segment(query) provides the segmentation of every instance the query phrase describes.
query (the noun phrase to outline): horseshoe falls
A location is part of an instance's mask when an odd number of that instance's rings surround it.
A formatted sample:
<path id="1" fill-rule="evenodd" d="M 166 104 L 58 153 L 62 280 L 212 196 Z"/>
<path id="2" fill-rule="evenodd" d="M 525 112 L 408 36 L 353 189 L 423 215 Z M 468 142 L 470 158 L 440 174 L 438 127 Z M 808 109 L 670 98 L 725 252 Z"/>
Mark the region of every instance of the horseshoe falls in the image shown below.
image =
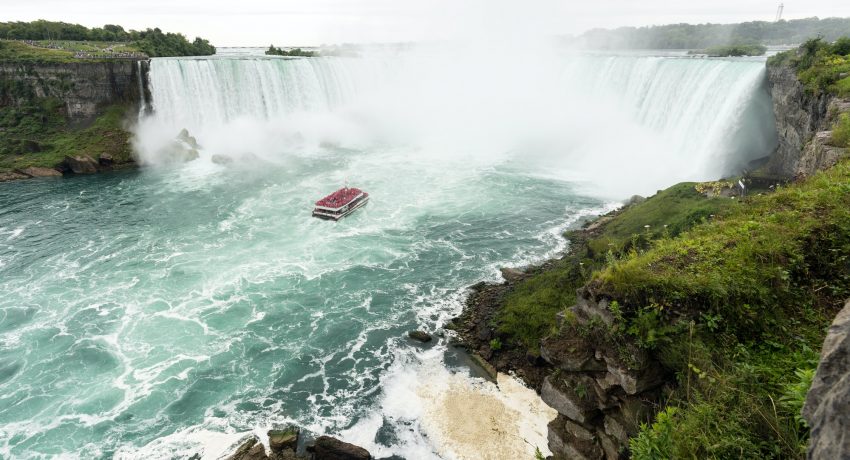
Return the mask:
<path id="1" fill-rule="evenodd" d="M 680 181 L 717 179 L 769 154 L 777 143 L 762 59 L 710 59 L 641 55 L 475 56 L 448 56 L 431 51 L 386 55 L 285 59 L 250 56 L 152 59 L 149 78 L 151 112 L 133 128 L 140 169 L 54 181 L 22 181 L 0 185 L 0 451 L 0 458 L 216 458 L 244 434 L 294 422 L 314 435 L 332 434 L 365 447 L 378 458 L 463 458 L 462 449 L 445 438 L 445 411 L 435 410 L 434 390 L 463 388 L 511 408 L 505 392 L 469 373 L 448 354 L 445 340 L 423 348 L 405 338 L 409 330 L 438 331 L 461 310 L 467 286 L 483 280 L 498 281 L 500 267 L 538 263 L 567 249 L 563 231 L 583 218 L 604 213 L 632 194 L 649 194 Z M 310 218 L 312 203 L 347 182 L 370 193 L 370 204 L 337 224 Z M 175 163 L 169 147 L 184 128 L 197 142 L 197 160 Z M 532 458 L 535 445 L 545 450 L 545 419 L 521 419 Z"/>

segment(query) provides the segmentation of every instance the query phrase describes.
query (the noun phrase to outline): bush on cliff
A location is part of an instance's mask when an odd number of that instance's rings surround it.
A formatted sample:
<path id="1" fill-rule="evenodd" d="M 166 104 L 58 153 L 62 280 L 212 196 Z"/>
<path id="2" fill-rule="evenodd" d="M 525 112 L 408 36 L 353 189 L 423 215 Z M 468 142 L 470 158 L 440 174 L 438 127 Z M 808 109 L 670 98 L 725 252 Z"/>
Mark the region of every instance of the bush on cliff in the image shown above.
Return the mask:
<path id="1" fill-rule="evenodd" d="M 813 94 L 829 93 L 844 97 L 850 95 L 850 37 L 843 37 L 832 43 L 827 42 L 820 38 L 810 39 L 803 43 L 799 49 L 777 54 L 769 59 L 769 65 L 779 65 L 788 64 L 796 69 L 800 81 L 804 84 L 806 91 Z"/>

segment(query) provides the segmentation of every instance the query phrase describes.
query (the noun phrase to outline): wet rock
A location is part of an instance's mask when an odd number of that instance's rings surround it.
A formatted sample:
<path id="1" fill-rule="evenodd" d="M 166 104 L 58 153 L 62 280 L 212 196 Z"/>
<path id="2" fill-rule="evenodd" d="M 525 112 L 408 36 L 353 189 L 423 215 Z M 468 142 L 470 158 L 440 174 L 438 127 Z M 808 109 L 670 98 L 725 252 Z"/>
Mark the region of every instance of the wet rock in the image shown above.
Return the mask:
<path id="1" fill-rule="evenodd" d="M 279 453 L 285 450 L 296 451 L 300 433 L 300 429 L 296 427 L 290 427 L 280 430 L 272 430 L 268 431 L 269 442 L 269 446 L 272 452 Z"/>
<path id="2" fill-rule="evenodd" d="M 511 283 L 519 281 L 526 277 L 526 274 L 522 271 L 517 269 L 504 267 L 499 269 L 502 276 L 507 282 Z"/>
<path id="3" fill-rule="evenodd" d="M 429 342 L 433 339 L 431 335 L 424 331 L 418 330 L 414 331 L 410 331 L 408 334 L 408 337 L 413 340 L 423 343 Z"/>
<path id="4" fill-rule="evenodd" d="M 12 181 L 16 180 L 25 179 L 30 177 L 23 174 L 16 172 L 0 172 L 0 182 Z"/>
<path id="5" fill-rule="evenodd" d="M 850 458 L 850 302 L 848 302 L 834 320 L 829 329 L 823 345 L 819 364 L 803 408 L 802 414 L 811 428 L 811 439 L 808 452 L 808 459 L 829 459 Z"/>
<path id="6" fill-rule="evenodd" d="M 225 155 L 218 154 L 214 154 L 213 156 L 212 154 L 211 160 L 214 164 L 223 165 L 227 165 L 231 164 L 235 161 L 232 157 Z"/>
<path id="7" fill-rule="evenodd" d="M 341 441 L 335 438 L 327 436 L 320 436 L 312 446 L 308 447 L 308 451 L 312 453 L 314 460 L 371 460 L 371 455 L 367 450 L 355 445 Z"/>
<path id="8" fill-rule="evenodd" d="M 264 446 L 259 441 L 256 437 L 252 436 L 252 437 L 243 442 L 232 455 L 226 458 L 226 460 L 268 460 L 268 456 L 266 455 Z"/>
<path id="9" fill-rule="evenodd" d="M 105 153 L 99 155 L 98 159 L 98 163 L 102 166 L 107 167 L 111 167 L 115 162 L 114 158 L 111 154 Z"/>
<path id="10" fill-rule="evenodd" d="M 177 136 L 176 139 L 184 142 L 190 147 L 194 149 L 199 149 L 200 147 L 195 137 L 191 136 L 188 131 L 188 130 L 184 128 L 180 132 Z"/>
<path id="11" fill-rule="evenodd" d="M 78 156 L 66 156 L 64 161 L 70 171 L 76 174 L 90 174 L 98 172 L 98 162 L 89 156 L 87 155 L 80 155 Z"/>
<path id="12" fill-rule="evenodd" d="M 199 146 L 195 138 L 189 135 L 187 130 L 183 129 L 174 140 L 163 148 L 159 150 L 157 156 L 167 163 L 183 163 L 193 161 L 199 158 Z"/>
<path id="13" fill-rule="evenodd" d="M 474 352 L 471 356 L 472 361 L 485 372 L 486 376 L 491 380 L 495 382 L 497 380 L 498 372 L 485 358 Z"/>
<path id="14" fill-rule="evenodd" d="M 55 169 L 51 168 L 35 167 L 29 167 L 15 171 L 24 175 L 35 178 L 40 177 L 60 177 L 63 175 Z"/>

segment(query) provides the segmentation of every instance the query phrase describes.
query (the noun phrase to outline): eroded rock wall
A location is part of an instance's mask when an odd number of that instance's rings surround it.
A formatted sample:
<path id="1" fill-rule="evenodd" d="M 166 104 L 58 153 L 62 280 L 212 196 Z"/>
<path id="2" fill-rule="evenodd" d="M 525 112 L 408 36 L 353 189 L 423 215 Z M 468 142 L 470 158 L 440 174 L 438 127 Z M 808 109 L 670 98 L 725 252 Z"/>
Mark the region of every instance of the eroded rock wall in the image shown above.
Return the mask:
<path id="1" fill-rule="evenodd" d="M 36 63 L 26 62 L 0 62 L 0 106 L 14 106 L 27 104 L 35 98 L 53 97 L 61 100 L 65 107 L 66 115 L 72 119 L 79 120 L 91 119 L 97 115 L 99 109 L 105 106 L 120 103 L 139 105 L 145 96 L 147 61 L 114 60 L 105 62 Z"/>
<path id="2" fill-rule="evenodd" d="M 797 77 L 796 70 L 786 63 L 781 64 L 769 64 L 767 68 L 768 86 L 773 102 L 779 141 L 779 146 L 763 169 L 765 173 L 779 178 L 794 179 L 810 176 L 816 172 L 834 165 L 838 158 L 846 154 L 846 150 L 830 146 L 831 127 L 840 113 L 850 111 L 850 101 L 838 99 L 826 93 L 816 94 L 807 93 L 803 85 Z"/>

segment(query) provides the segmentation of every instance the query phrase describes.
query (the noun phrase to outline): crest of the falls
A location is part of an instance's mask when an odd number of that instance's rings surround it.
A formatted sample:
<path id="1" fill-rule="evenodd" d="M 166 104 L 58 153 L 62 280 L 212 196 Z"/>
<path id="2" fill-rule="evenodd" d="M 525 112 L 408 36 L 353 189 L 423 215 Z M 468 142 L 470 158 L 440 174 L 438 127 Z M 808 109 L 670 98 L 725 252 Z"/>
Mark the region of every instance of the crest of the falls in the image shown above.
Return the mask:
<path id="1" fill-rule="evenodd" d="M 437 54 L 413 54 L 388 57 L 285 59 L 257 57 L 197 59 L 154 59 L 151 65 L 150 86 L 155 114 L 141 123 L 138 149 L 143 157 L 155 162 L 155 144 L 173 135 L 174 128 L 188 128 L 211 154 L 249 154 L 276 162 L 294 153 L 308 154 L 324 144 L 354 149 L 377 145 L 402 145 L 416 149 L 419 156 L 465 156 L 479 164 L 507 162 L 540 173 L 587 183 L 590 190 L 612 196 L 649 192 L 679 180 L 708 180 L 739 171 L 751 160 L 768 155 L 777 142 L 769 100 L 766 92 L 763 61 L 743 59 L 697 59 L 684 57 L 563 55 L 538 64 L 531 59 L 505 56 L 500 59 L 456 59 Z"/>

